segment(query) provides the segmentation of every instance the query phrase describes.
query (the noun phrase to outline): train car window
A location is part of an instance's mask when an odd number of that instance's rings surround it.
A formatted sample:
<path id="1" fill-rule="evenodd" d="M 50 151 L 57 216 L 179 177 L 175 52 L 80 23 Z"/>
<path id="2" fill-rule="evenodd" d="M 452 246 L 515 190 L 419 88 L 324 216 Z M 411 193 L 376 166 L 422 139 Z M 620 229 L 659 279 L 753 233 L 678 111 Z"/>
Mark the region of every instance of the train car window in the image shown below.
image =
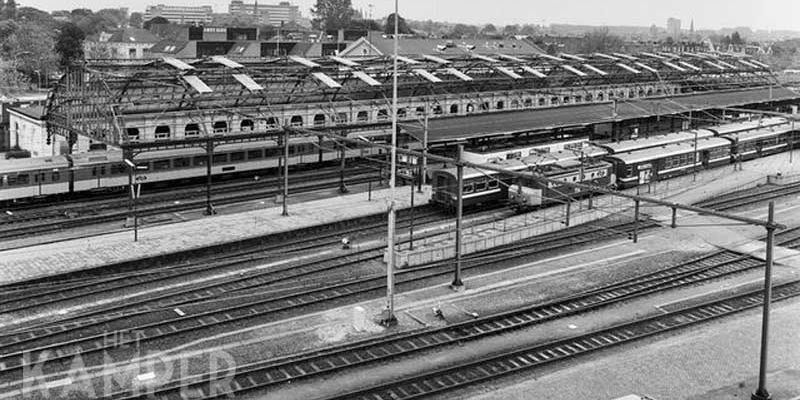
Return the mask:
<path id="1" fill-rule="evenodd" d="M 213 157 L 213 164 L 217 164 L 226 163 L 227 161 L 227 154 L 215 154 Z"/>
<path id="2" fill-rule="evenodd" d="M 488 188 L 490 189 L 494 189 L 499 187 L 499 183 L 496 179 L 492 179 L 488 181 Z"/>
<path id="3" fill-rule="evenodd" d="M 463 187 L 463 193 L 472 193 L 474 190 L 474 185 L 471 183 L 467 184 L 466 183 Z"/>
<path id="4" fill-rule="evenodd" d="M 197 136 L 201 133 L 200 132 L 199 124 L 195 123 L 190 123 L 185 126 L 184 136 L 189 137 Z"/>
<path id="5" fill-rule="evenodd" d="M 158 160 L 153 162 L 152 165 L 152 170 L 156 171 L 161 170 L 165 170 L 170 169 L 170 160 L 168 159 L 166 160 Z"/>
<path id="6" fill-rule="evenodd" d="M 195 166 L 205 166 L 207 162 L 207 156 L 195 156 L 193 160 L 194 167 Z"/>
<path id="7" fill-rule="evenodd" d="M 277 157 L 281 156 L 283 151 L 282 148 L 268 148 L 270 149 L 266 149 L 266 157 Z M 291 146 L 290 148 L 290 153 L 291 151 Z"/>
<path id="8" fill-rule="evenodd" d="M 52 182 L 56 182 L 60 181 L 60 173 L 58 172 L 52 172 L 51 176 L 51 180 Z"/>
<path id="9" fill-rule="evenodd" d="M 19 174 L 17 177 L 17 184 L 20 185 L 24 185 L 29 183 L 29 175 L 27 174 Z"/>
<path id="10" fill-rule="evenodd" d="M 92 170 L 92 176 L 97 176 L 97 171 L 98 173 L 97 167 L 93 167 Z"/>
<path id="11" fill-rule="evenodd" d="M 397 110 L 397 113 L 398 119 L 405 119 L 407 114 L 405 109 L 403 108 L 401 108 Z"/>
<path id="12" fill-rule="evenodd" d="M 230 161 L 232 162 L 237 161 L 241 161 L 245 160 L 245 152 L 243 151 L 239 152 L 235 152 L 230 154 Z"/>
<path id="13" fill-rule="evenodd" d="M 104 165 L 100 167 L 100 175 L 106 175 L 106 166 Z"/>
<path id="14" fill-rule="evenodd" d="M 17 178 L 16 175 L 8 175 L 6 178 L 7 185 L 10 186 L 14 186 L 16 183 Z"/>
<path id="15" fill-rule="evenodd" d="M 191 159 L 187 157 L 183 158 L 179 158 L 173 159 L 173 167 L 176 168 L 180 168 L 189 167 L 191 164 Z"/>
<path id="16" fill-rule="evenodd" d="M 357 121 L 360 122 L 367 122 L 369 119 L 369 115 L 367 111 L 361 111 L 357 113 Z"/>
<path id="17" fill-rule="evenodd" d="M 274 129 L 278 128 L 279 124 L 279 122 L 277 118 L 273 117 L 269 117 L 266 121 L 267 129 Z"/>
<path id="18" fill-rule="evenodd" d="M 247 156 L 248 160 L 260 159 L 263 158 L 263 152 L 260 148 L 255 150 L 250 150 L 247 152 Z"/>
<path id="19" fill-rule="evenodd" d="M 487 187 L 487 183 L 484 181 L 480 182 L 476 182 L 475 185 L 475 191 L 479 192 L 481 191 L 485 191 Z"/>
<path id="20" fill-rule="evenodd" d="M 40 183 L 40 174 L 36 173 L 33 174 L 34 178 L 34 183 Z"/>

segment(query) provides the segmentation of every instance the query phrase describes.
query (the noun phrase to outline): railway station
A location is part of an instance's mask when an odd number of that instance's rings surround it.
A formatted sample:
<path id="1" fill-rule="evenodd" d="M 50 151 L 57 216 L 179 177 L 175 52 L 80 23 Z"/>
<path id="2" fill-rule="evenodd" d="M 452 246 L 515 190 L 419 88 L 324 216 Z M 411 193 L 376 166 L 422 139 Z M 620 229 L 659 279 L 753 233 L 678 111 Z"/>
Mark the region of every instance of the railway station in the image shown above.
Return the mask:
<path id="1" fill-rule="evenodd" d="M 457 50 L 306 57 L 292 55 L 244 59 L 217 55 L 186 59 L 163 56 L 141 60 L 91 60 L 70 66 L 50 92 L 37 122 L 46 130 L 41 148 L 64 150 L 44 157 L 0 160 L 0 339 L 0 391 L 7 398 L 211 399 L 532 399 L 800 399 L 800 204 L 800 82 L 787 81 L 759 57 L 723 52 L 565 52 L 481 51 L 465 45 Z"/>

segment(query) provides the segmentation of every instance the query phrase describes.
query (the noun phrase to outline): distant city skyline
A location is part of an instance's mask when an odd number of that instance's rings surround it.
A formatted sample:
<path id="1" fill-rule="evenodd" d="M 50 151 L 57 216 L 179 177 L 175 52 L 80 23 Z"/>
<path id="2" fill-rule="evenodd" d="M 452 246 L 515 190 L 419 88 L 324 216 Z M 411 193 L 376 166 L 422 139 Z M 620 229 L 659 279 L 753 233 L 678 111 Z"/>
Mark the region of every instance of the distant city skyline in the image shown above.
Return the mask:
<path id="1" fill-rule="evenodd" d="M 408 19 L 444 21 L 455 23 L 504 25 L 509 24 L 535 24 L 539 25 L 560 24 L 649 26 L 653 24 L 664 29 L 668 18 L 673 17 L 681 20 L 688 30 L 689 21 L 694 20 L 696 30 L 728 28 L 747 26 L 753 29 L 774 30 L 800 30 L 800 20 L 795 19 L 800 13 L 800 0 L 772 0 L 765 2 L 746 0 L 674 0 L 670 1 L 610 0 L 603 1 L 569 0 L 548 3 L 516 0 L 494 0 L 490 2 L 469 0 L 400 0 L 400 15 Z M 147 5 L 155 4 L 178 5 L 211 5 L 217 13 L 227 12 L 229 1 L 219 0 L 127 0 L 123 2 L 116 0 L 19 0 L 19 6 L 31 6 L 49 11 L 79 8 L 89 8 L 93 9 L 127 7 L 132 11 L 144 12 Z M 383 18 L 393 11 L 394 2 L 390 0 L 352 0 L 354 8 L 364 10 L 365 16 L 370 12 L 368 4 L 374 4 L 373 18 Z M 315 4 L 315 0 L 289 0 L 299 6 L 304 17 L 311 18 L 309 9 Z M 281 0 L 261 0 L 265 3 L 277 3 Z M 763 7 L 764 2 L 770 7 Z"/>

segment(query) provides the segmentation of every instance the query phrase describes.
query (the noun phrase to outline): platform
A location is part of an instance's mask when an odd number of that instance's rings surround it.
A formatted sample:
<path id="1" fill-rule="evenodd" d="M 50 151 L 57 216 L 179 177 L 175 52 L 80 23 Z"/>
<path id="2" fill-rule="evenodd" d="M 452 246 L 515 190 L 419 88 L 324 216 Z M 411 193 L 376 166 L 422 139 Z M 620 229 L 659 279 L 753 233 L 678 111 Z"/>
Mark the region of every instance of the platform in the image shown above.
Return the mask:
<path id="1" fill-rule="evenodd" d="M 167 254 L 175 252 L 196 249 L 309 227 L 386 212 L 388 205 L 388 189 L 372 191 L 372 200 L 368 201 L 368 193 L 364 192 L 295 204 L 289 206 L 289 216 L 281 216 L 282 208 L 271 206 L 265 209 L 211 217 L 180 223 L 139 229 L 139 242 L 133 242 L 133 231 L 127 231 L 54 243 L 9 250 L 0 252 L 0 285 L 47 276 Z M 396 190 L 396 209 L 408 208 L 410 204 L 410 192 L 406 190 Z M 426 204 L 430 196 L 430 187 L 425 187 L 423 193 L 415 196 L 415 204 Z"/>

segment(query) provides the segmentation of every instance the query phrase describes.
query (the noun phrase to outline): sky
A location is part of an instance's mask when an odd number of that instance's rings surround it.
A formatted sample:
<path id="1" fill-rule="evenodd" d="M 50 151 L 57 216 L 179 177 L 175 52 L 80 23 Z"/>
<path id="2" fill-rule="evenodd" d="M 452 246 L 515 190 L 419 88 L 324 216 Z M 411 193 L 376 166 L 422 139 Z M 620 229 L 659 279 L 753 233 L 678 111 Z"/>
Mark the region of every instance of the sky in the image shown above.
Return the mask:
<path id="1" fill-rule="evenodd" d="M 665 26 L 668 17 L 680 18 L 684 27 L 688 28 L 690 20 L 694 19 L 695 29 L 718 29 L 724 27 L 748 26 L 754 29 L 764 29 L 771 30 L 784 29 L 800 31 L 800 0 L 591 0 L 564 0 L 554 1 L 532 0 L 400 0 L 400 16 L 416 20 L 431 20 L 477 24 L 491 23 L 497 25 L 533 23 L 539 24 L 563 23 L 593 25 L 608 25 Z M 18 4 L 48 10 L 82 8 L 100 9 L 126 6 L 132 11 L 143 11 L 149 4 L 188 5 L 213 5 L 215 12 L 227 12 L 228 1 L 222 0 L 17 0 Z M 369 4 L 373 4 L 373 18 L 382 18 L 393 12 L 394 2 L 390 0 L 352 0 L 354 8 L 369 12 Z M 309 17 L 309 10 L 316 0 L 289 0 L 299 6 L 303 15 Z M 281 0 L 259 0 L 265 3 L 276 3 Z M 254 0 L 244 0 L 248 4 Z"/>

